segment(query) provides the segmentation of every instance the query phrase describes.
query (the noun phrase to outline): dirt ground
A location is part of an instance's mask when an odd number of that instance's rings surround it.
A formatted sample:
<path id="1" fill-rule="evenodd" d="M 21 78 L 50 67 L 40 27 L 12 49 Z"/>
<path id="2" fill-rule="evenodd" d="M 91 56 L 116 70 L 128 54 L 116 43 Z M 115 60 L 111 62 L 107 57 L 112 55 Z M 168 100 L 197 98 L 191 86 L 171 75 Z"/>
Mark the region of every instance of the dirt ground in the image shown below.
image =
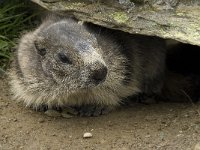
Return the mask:
<path id="1" fill-rule="evenodd" d="M 59 117 L 55 118 L 46 116 L 43 112 L 36 112 L 28 108 L 24 108 L 22 104 L 18 104 L 10 99 L 7 83 L 1 79 L 0 82 L 0 150 L 17 150 L 21 149 L 26 150 L 79 150 L 83 149 L 94 150 L 108 150 L 112 149 L 117 150 L 157 150 L 189 150 L 191 149 L 200 150 L 200 118 L 199 114 L 200 108 L 200 104 L 195 105 L 195 106 L 190 103 L 162 103 L 146 105 L 142 104 L 134 104 L 133 106 L 120 108 L 110 114 L 98 117 L 76 117 L 69 119 Z M 86 132 L 90 132 L 94 135 L 90 138 L 84 139 L 82 135 Z"/>

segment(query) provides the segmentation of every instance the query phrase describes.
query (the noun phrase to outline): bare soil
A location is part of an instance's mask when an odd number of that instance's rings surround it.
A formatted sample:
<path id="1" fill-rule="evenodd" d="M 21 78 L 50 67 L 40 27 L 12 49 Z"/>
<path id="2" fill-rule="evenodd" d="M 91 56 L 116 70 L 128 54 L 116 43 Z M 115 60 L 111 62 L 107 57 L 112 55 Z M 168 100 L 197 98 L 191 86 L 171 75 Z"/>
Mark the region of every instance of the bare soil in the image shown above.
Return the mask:
<path id="1" fill-rule="evenodd" d="M 70 119 L 59 117 L 55 118 L 46 116 L 43 112 L 36 112 L 28 108 L 26 108 L 21 104 L 11 100 L 8 86 L 6 81 L 1 79 L 0 82 L 0 150 L 20 150 L 18 149 L 27 150 L 68 150 L 66 149 L 75 150 L 87 149 L 102 150 L 112 149 L 117 150 L 164 150 L 189 150 L 191 149 L 200 150 L 200 104 L 184 103 L 162 103 L 146 105 L 142 104 L 135 104 L 129 107 L 125 107 L 119 108 L 109 114 L 98 117 L 74 117 Z M 83 135 L 86 132 L 90 132 L 93 136 L 84 140 Z"/>

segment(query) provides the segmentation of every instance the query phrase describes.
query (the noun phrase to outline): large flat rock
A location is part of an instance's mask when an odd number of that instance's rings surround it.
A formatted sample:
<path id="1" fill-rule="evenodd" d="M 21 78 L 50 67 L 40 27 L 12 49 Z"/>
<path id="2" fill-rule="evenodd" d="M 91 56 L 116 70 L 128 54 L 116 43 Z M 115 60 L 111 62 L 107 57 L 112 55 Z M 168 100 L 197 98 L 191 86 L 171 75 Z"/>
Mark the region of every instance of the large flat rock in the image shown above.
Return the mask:
<path id="1" fill-rule="evenodd" d="M 86 0 L 82 1 L 68 0 L 31 0 L 34 2 L 49 10 L 65 15 L 70 14 L 81 20 L 90 22 L 106 27 L 121 30 L 126 32 L 147 35 L 153 35 L 168 39 L 174 39 L 182 42 L 200 46 L 200 1 L 198 0 L 138 0 L 131 0 L 131 2 L 128 0 L 106 0 L 102 1 L 98 0 Z"/>

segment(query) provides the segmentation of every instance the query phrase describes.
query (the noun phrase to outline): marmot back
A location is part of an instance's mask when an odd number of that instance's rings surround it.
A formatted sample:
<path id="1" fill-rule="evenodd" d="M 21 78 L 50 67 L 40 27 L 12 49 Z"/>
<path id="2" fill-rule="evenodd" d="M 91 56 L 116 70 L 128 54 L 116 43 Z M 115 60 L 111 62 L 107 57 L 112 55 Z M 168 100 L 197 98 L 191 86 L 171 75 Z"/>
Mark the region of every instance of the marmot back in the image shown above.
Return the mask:
<path id="1" fill-rule="evenodd" d="M 161 91 L 165 65 L 165 50 L 164 41 L 155 37 L 149 37 L 138 35 L 133 35 L 119 31 L 110 30 L 90 24 L 79 24 L 76 20 L 67 18 L 60 18 L 50 17 L 41 24 L 35 31 L 27 33 L 21 38 L 13 67 L 10 72 L 10 80 L 11 89 L 14 94 L 15 99 L 19 101 L 24 101 L 27 106 L 38 107 L 45 105 L 49 107 L 56 106 L 77 106 L 82 107 L 88 105 L 102 108 L 99 112 L 100 115 L 105 107 L 116 106 L 126 97 L 140 93 L 155 94 Z M 88 114 L 93 116 L 94 110 Z"/>

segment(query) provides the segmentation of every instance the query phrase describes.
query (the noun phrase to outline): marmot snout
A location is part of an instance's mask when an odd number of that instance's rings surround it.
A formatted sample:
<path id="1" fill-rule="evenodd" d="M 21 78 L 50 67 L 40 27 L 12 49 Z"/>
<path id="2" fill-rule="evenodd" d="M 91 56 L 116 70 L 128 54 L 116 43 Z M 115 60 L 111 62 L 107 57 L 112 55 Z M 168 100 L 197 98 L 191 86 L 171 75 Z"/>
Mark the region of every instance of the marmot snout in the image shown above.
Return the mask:
<path id="1" fill-rule="evenodd" d="M 92 105 L 111 106 L 119 104 L 123 98 L 133 95 L 140 92 L 149 93 L 159 93 L 161 89 L 164 72 L 165 52 L 164 43 L 161 39 L 154 37 L 148 37 L 137 35 L 133 35 L 119 31 L 115 31 L 99 27 L 89 24 L 80 24 L 76 21 L 72 19 L 68 19 L 64 18 L 60 19 L 49 18 L 40 25 L 35 31 L 27 33 L 22 37 L 17 51 L 15 64 L 10 73 L 11 81 L 11 89 L 15 97 L 20 101 L 24 101 L 29 106 L 38 107 L 42 105 L 55 106 L 63 106 L 68 105 L 73 106 Z"/>
<path id="2" fill-rule="evenodd" d="M 104 81 L 106 79 L 107 71 L 107 67 L 104 65 L 100 63 L 97 62 L 93 64 L 89 71 L 90 72 L 90 76 L 89 77 L 91 81 L 97 84 Z"/>

